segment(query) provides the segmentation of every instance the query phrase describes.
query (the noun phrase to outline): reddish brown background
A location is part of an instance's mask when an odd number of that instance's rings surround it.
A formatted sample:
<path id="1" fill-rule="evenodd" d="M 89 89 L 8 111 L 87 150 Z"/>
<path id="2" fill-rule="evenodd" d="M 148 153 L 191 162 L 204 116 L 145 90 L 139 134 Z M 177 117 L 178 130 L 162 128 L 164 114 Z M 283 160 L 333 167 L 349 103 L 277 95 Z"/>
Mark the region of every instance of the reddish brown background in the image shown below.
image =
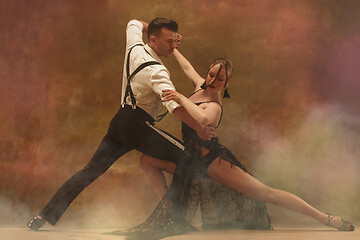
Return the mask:
<path id="1" fill-rule="evenodd" d="M 0 0 L 0 224 L 23 223 L 28 217 L 37 213 L 65 180 L 86 164 L 106 131 L 109 122 L 119 105 L 125 40 L 125 28 L 128 21 L 134 18 L 149 21 L 158 16 L 173 18 L 178 22 L 184 39 L 180 50 L 203 76 L 212 59 L 221 56 L 231 58 L 236 69 L 229 90 L 232 98 L 224 101 L 225 116 L 217 135 L 264 183 L 294 192 L 324 211 L 331 211 L 359 220 L 359 141 L 360 41 L 360 2 L 355 0 L 280 0 L 136 1 L 106 0 L 70 1 L 20 0 L 12 1 Z M 131 152 L 122 158 L 103 176 L 84 191 L 71 206 L 59 224 L 73 223 L 82 226 L 127 226 L 141 222 L 152 210 L 157 200 L 138 164 L 139 153 Z M 192 89 L 173 57 L 165 60 L 177 89 L 185 94 L 191 93 Z M 179 122 L 172 115 L 160 123 L 161 127 L 179 136 Z M 295 215 L 277 208 L 270 208 L 273 218 L 281 223 L 286 216 L 292 219 Z"/>

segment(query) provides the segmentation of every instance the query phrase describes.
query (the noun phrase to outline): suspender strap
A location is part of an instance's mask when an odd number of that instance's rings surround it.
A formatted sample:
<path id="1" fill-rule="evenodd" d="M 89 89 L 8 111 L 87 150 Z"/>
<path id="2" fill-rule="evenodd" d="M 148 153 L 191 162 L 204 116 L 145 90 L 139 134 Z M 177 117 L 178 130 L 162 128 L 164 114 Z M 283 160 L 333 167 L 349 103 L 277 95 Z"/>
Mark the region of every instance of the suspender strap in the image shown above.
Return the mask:
<path id="1" fill-rule="evenodd" d="M 131 88 L 130 82 L 131 80 L 134 76 L 136 74 L 144 68 L 151 65 L 154 65 L 159 64 L 157 65 L 161 64 L 155 61 L 151 61 L 141 64 L 127 79 L 127 84 L 125 92 L 124 100 L 124 104 L 126 99 L 130 94 L 131 102 L 133 109 L 137 108 L 136 107 L 136 101 L 135 97 Z"/>
<path id="2" fill-rule="evenodd" d="M 162 65 L 158 62 L 154 61 L 148 61 L 150 62 L 145 62 L 143 63 L 136 69 L 135 70 L 128 78 L 128 81 L 129 83 L 134 76 L 135 75 L 144 68 L 151 65 Z"/>
<path id="3" fill-rule="evenodd" d="M 168 111 L 164 112 L 164 113 L 157 116 L 155 120 L 156 122 L 160 122 L 168 113 Z"/>
<path id="4" fill-rule="evenodd" d="M 155 61 L 151 61 L 143 63 L 138 67 L 136 68 L 134 72 L 130 75 L 129 65 L 130 57 L 130 53 L 133 48 L 137 46 L 144 46 L 141 44 L 136 44 L 138 45 L 134 45 L 129 51 L 127 58 L 126 72 L 127 78 L 127 84 L 125 92 L 125 94 L 122 105 L 125 105 L 126 103 L 126 99 L 129 95 L 131 99 L 132 108 L 135 109 L 136 107 L 136 100 L 130 85 L 131 79 L 140 71 L 146 67 L 152 65 L 160 65 L 160 63 Z"/>
<path id="5" fill-rule="evenodd" d="M 128 53 L 126 67 L 126 74 L 127 78 L 128 78 L 130 74 L 129 71 L 130 54 L 133 48 L 137 46 L 144 46 L 141 44 L 137 44 L 132 47 L 131 48 Z"/>

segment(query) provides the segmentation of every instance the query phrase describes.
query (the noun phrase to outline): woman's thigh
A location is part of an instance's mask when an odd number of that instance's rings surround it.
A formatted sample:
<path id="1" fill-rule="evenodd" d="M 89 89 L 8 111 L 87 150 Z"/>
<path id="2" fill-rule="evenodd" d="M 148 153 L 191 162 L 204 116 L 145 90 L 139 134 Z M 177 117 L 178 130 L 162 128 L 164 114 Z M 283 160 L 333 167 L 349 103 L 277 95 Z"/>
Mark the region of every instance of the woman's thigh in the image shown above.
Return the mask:
<path id="1" fill-rule="evenodd" d="M 184 158 L 185 154 L 183 149 L 182 142 L 166 132 L 159 129 L 148 127 L 147 132 L 147 137 L 142 141 L 140 145 L 135 148 L 137 150 L 155 159 L 159 159 L 163 160 L 177 164 L 180 160 Z M 159 134 L 160 131 L 163 135 Z"/>
<path id="2" fill-rule="evenodd" d="M 175 168 L 176 168 L 176 164 L 172 162 L 155 158 L 145 154 L 144 153 L 141 157 L 140 162 L 141 160 L 141 165 L 144 169 L 145 168 L 148 166 L 154 167 L 166 172 L 170 174 L 174 174 Z"/>
<path id="3" fill-rule="evenodd" d="M 226 161 L 218 158 L 213 161 L 209 166 L 207 170 L 208 175 L 216 181 L 241 193 L 256 200 L 260 200 L 263 201 L 265 196 L 263 195 L 271 193 L 271 188 L 262 183 L 258 180 L 238 167 L 233 165 Z"/>

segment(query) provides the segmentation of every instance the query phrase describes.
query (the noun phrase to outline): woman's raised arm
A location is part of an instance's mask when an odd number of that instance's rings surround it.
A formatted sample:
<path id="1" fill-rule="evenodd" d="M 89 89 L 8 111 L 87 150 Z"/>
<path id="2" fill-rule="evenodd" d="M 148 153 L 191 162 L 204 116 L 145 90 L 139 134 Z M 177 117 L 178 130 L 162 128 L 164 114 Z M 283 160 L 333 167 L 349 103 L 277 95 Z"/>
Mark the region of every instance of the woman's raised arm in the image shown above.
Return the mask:
<path id="1" fill-rule="evenodd" d="M 174 55 L 179 64 L 183 70 L 186 76 L 193 82 L 196 87 L 201 86 L 204 81 L 204 80 L 196 71 L 188 60 L 176 49 L 174 49 Z"/>

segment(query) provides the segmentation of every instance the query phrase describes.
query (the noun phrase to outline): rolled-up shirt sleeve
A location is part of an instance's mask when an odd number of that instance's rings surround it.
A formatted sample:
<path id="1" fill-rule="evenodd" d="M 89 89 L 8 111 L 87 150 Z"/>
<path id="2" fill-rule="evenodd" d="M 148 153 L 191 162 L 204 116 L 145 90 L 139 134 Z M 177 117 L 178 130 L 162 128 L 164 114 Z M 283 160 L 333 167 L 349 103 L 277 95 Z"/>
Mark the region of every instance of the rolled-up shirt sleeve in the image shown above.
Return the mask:
<path id="1" fill-rule="evenodd" d="M 143 32 L 142 34 L 143 29 L 143 25 L 140 21 L 136 20 L 132 20 L 128 22 L 126 32 L 126 48 L 127 50 L 136 44 L 143 44 L 144 46 L 143 37 Z"/>
<path id="2" fill-rule="evenodd" d="M 167 69 L 163 68 L 159 69 L 156 69 L 151 76 L 150 83 L 151 81 L 151 86 L 154 92 L 158 95 L 161 100 L 163 100 L 162 93 L 162 91 L 166 89 L 175 90 L 175 88 L 173 84 L 170 79 L 170 75 Z M 182 106 L 175 101 L 171 100 L 172 101 L 162 102 L 162 103 L 167 109 L 171 114 L 176 108 Z"/>

